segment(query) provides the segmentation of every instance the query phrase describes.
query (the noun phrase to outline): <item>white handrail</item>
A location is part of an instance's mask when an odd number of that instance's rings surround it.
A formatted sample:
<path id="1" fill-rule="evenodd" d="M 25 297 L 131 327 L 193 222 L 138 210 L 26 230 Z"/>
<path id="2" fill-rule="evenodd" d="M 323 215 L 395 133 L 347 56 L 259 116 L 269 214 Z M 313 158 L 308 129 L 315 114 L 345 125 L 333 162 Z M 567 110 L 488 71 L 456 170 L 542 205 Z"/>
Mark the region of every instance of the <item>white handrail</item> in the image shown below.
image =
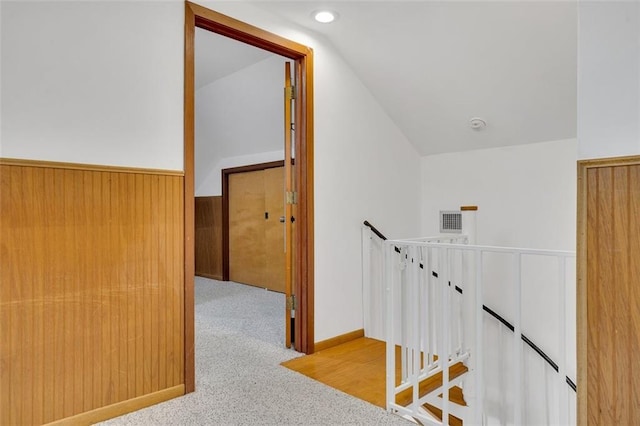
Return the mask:
<path id="1" fill-rule="evenodd" d="M 430 247 L 437 247 L 455 249 L 478 252 L 479 251 L 499 253 L 518 253 L 526 255 L 534 255 L 558 257 L 558 256 L 571 258 L 575 257 L 575 252 L 571 251 L 535 249 L 531 248 L 520 248 L 480 245 L 471 245 L 452 243 L 434 243 L 426 241 Z M 385 244 L 393 245 L 416 246 L 423 245 L 425 242 L 413 240 L 386 240 Z"/>

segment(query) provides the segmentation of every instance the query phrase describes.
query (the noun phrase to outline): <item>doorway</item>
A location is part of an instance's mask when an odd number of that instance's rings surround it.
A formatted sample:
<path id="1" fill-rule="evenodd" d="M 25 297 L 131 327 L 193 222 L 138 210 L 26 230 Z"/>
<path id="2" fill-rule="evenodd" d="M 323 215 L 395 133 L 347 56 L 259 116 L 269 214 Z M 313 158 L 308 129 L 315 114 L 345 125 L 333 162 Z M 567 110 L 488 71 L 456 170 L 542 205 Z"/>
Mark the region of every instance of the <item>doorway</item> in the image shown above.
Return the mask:
<path id="1" fill-rule="evenodd" d="M 292 179 L 296 186 L 291 196 L 296 203 L 295 232 L 292 237 L 295 249 L 292 258 L 294 274 L 295 312 L 295 350 L 306 353 L 312 353 L 314 348 L 313 273 L 313 64 L 313 53 L 310 48 L 192 3 L 186 2 L 185 7 L 185 57 L 184 166 L 185 244 L 184 248 L 185 266 L 184 286 L 185 370 L 185 389 L 187 393 L 195 390 L 194 316 L 194 276 L 195 272 L 194 253 L 194 222 L 195 190 L 194 186 L 195 104 L 195 27 L 201 28 L 291 59 L 295 62 L 295 80 L 297 85 L 292 92 L 296 99 L 294 117 L 296 125 L 295 137 L 293 142 L 296 166 L 291 168 L 293 174 Z"/>

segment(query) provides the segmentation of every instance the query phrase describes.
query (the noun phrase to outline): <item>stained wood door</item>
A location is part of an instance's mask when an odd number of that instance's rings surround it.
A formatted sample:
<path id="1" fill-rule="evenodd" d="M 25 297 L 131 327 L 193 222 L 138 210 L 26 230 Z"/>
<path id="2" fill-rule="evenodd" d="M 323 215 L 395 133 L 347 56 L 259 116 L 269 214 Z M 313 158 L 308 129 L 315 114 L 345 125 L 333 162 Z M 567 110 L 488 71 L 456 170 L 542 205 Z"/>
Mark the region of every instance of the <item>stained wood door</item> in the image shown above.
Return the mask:
<path id="1" fill-rule="evenodd" d="M 262 171 L 255 171 L 235 174 L 229 177 L 229 277 L 231 281 L 259 286 L 263 286 L 264 266 L 266 262 L 264 223 L 264 175 Z"/>
<path id="2" fill-rule="evenodd" d="M 293 209 L 295 205 L 294 200 L 290 198 L 286 201 L 285 208 L 285 239 L 284 243 L 285 247 L 284 290 L 286 300 L 285 307 L 285 344 L 287 348 L 291 347 L 293 338 L 292 327 L 292 322 L 294 322 L 295 308 L 293 301 L 294 267 L 295 263 L 294 258 L 294 225 L 295 213 Z M 292 79 L 291 66 L 290 62 L 285 62 L 284 85 L 284 101 L 283 105 L 284 109 L 284 149 L 285 153 L 284 170 L 284 186 L 285 194 L 295 194 L 294 168 L 295 160 L 295 155 L 294 144 L 292 143 L 295 126 L 293 114 L 295 98 L 294 92 L 295 90 Z"/>
<path id="3" fill-rule="evenodd" d="M 265 201 L 264 206 L 265 218 L 264 222 L 265 242 L 265 256 L 264 279 L 266 283 L 265 287 L 274 291 L 285 292 L 285 256 L 284 233 L 284 223 L 280 219 L 284 219 L 284 167 L 277 168 L 267 169 L 263 171 L 264 179 L 264 189 Z"/>
<path id="4" fill-rule="evenodd" d="M 284 292 L 284 229 L 280 219 L 284 214 L 284 172 L 282 167 L 234 174 L 229 177 L 229 280 L 252 285 L 280 292 Z"/>

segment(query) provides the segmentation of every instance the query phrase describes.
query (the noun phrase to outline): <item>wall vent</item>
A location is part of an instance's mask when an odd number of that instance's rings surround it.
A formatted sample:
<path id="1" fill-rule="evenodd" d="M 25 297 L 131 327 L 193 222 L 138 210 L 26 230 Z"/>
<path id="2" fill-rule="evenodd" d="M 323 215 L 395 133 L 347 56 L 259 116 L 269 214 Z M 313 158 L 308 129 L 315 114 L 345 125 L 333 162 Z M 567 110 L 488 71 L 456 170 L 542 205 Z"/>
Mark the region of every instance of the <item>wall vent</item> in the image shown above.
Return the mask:
<path id="1" fill-rule="evenodd" d="M 462 233 L 462 213 L 459 211 L 440 211 L 440 233 Z"/>

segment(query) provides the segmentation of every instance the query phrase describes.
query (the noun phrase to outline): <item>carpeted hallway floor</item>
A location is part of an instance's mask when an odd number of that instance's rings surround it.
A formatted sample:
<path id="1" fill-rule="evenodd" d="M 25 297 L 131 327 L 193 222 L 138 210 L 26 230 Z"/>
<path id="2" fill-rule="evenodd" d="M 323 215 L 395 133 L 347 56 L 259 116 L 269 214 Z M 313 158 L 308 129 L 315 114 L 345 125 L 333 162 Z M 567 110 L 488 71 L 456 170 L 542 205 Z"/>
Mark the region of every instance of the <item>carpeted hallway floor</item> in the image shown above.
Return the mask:
<path id="1" fill-rule="evenodd" d="M 284 347 L 284 295 L 244 285 L 220 282 L 197 277 L 195 285 L 196 301 L 195 323 L 196 337 L 196 392 L 185 396 L 102 423 L 104 425 L 362 425 L 406 425 L 410 423 L 379 408 L 329 387 L 283 367 L 279 363 L 301 355 Z"/>

